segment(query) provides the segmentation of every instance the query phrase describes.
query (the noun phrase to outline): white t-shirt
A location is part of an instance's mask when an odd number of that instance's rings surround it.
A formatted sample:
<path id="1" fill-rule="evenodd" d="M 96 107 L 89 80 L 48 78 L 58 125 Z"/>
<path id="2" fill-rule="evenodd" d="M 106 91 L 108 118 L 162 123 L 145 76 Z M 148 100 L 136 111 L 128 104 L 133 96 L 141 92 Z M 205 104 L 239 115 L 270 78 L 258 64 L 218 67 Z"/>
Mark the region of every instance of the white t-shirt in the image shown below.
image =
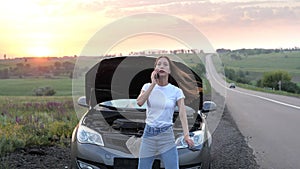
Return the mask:
<path id="1" fill-rule="evenodd" d="M 162 127 L 172 125 L 173 116 L 175 107 L 178 100 L 185 97 L 181 89 L 169 83 L 168 85 L 164 86 L 160 86 L 156 84 L 151 93 L 147 101 L 146 122 L 146 123 L 152 127 Z M 142 88 L 143 91 L 149 90 L 148 89 L 151 84 L 150 83 L 146 83 Z"/>

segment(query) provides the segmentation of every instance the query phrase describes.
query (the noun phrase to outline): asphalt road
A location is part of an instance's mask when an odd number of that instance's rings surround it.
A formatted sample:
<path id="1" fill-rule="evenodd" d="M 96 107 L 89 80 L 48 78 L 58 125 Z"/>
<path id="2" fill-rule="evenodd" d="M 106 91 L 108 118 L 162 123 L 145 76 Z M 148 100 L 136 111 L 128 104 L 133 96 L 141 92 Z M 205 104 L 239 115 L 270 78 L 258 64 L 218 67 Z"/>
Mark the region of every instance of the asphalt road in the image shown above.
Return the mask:
<path id="1" fill-rule="evenodd" d="M 211 58 L 207 55 L 206 60 L 206 66 L 208 74 L 208 77 L 214 89 L 223 96 L 225 96 L 225 103 L 238 128 L 246 139 L 249 146 L 253 149 L 256 160 L 261 169 L 296 169 L 300 168 L 300 136 L 299 132 L 300 108 L 300 99 L 298 98 L 269 94 L 242 89 L 238 87 L 234 89 L 229 89 L 228 86 L 223 79 L 216 71 L 213 66 Z"/>

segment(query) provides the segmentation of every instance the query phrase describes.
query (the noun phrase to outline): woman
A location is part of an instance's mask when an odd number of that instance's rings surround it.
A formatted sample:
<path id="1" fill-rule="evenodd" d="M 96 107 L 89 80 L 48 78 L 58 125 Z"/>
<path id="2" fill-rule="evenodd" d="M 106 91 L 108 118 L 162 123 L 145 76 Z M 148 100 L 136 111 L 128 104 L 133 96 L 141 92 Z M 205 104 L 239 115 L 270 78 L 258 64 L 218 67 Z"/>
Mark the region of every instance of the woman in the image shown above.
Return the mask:
<path id="1" fill-rule="evenodd" d="M 154 70 L 151 75 L 151 82 L 144 85 L 139 96 L 138 95 L 137 102 L 140 107 L 147 101 L 146 123 L 140 150 L 139 162 L 138 169 L 151 169 L 154 160 L 159 154 L 166 169 L 179 169 L 178 154 L 176 147 L 172 124 L 174 109 L 177 104 L 178 107 L 180 120 L 183 128 L 184 138 L 187 144 L 191 147 L 195 144 L 189 135 L 189 132 L 184 101 L 185 97 L 181 89 L 169 83 L 169 77 L 172 71 L 176 71 L 177 74 L 181 72 L 167 56 L 162 56 L 156 59 Z M 180 77 L 189 77 L 184 75 L 183 75 Z M 180 85 L 183 82 L 179 80 Z"/>

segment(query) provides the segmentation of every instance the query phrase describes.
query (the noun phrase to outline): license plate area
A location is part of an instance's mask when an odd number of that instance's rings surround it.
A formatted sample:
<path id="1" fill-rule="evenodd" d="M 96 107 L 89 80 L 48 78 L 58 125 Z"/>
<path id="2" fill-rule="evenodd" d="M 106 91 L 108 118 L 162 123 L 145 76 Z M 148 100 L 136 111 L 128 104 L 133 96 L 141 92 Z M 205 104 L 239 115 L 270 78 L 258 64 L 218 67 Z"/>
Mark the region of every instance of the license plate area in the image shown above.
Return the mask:
<path id="1" fill-rule="evenodd" d="M 136 158 L 114 158 L 114 169 L 137 169 L 138 167 L 138 160 L 140 159 Z M 160 160 L 156 160 L 158 159 L 154 160 L 154 161 L 152 169 L 160 169 Z"/>
<path id="2" fill-rule="evenodd" d="M 115 158 L 114 161 L 114 168 L 117 169 L 137 169 L 138 167 L 138 159 L 136 158 Z"/>

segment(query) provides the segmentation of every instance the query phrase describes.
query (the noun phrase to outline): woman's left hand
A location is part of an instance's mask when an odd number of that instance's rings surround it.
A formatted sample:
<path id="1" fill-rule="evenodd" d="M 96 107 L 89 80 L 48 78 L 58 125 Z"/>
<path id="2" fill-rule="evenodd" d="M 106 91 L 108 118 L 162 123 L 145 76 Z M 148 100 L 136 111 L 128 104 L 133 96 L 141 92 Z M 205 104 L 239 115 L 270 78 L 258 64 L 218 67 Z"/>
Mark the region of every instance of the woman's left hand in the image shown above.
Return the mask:
<path id="1" fill-rule="evenodd" d="M 192 139 L 188 136 L 187 135 L 184 139 L 186 143 L 187 143 L 189 147 L 193 147 L 194 145 L 194 143 Z"/>

